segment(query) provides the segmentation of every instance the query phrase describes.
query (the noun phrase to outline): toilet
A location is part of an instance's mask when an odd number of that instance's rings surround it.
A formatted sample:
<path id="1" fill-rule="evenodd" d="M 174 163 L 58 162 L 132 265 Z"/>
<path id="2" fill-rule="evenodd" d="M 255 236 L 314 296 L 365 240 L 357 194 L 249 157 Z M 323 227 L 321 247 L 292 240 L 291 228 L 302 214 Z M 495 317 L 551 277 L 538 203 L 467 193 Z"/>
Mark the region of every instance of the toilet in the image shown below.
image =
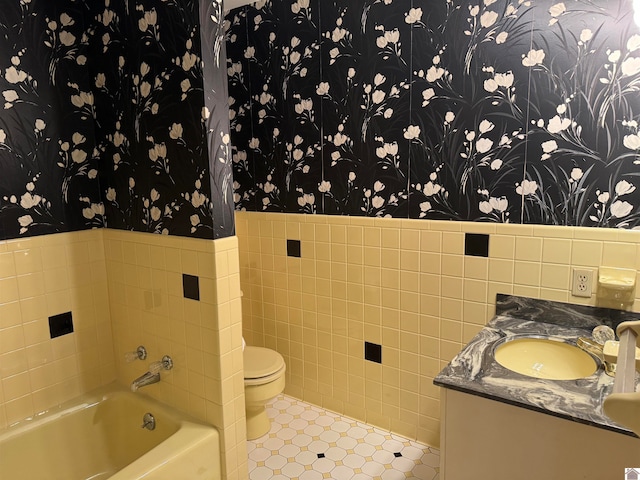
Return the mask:
<path id="1" fill-rule="evenodd" d="M 259 438 L 270 431 L 270 421 L 266 413 L 265 404 L 284 391 L 286 366 L 283 357 L 276 351 L 262 347 L 246 346 L 243 353 L 244 367 L 245 402 L 247 438 L 251 440 Z"/>

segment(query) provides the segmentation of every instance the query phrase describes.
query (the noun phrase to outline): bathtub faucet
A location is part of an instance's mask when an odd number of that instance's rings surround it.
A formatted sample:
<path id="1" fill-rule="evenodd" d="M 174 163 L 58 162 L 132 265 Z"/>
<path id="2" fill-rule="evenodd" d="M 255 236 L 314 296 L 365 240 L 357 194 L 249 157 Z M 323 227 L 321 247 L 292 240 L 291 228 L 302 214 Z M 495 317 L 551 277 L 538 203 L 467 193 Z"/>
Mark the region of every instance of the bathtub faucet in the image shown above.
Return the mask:
<path id="1" fill-rule="evenodd" d="M 131 387 L 131 392 L 136 392 L 139 388 L 156 383 L 160 381 L 160 373 L 153 373 L 149 371 L 137 378 L 132 382 Z"/>
<path id="2" fill-rule="evenodd" d="M 173 361 L 167 354 L 161 359 L 163 360 L 151 364 L 148 371 L 133 381 L 131 385 L 131 389 L 134 393 L 140 388 L 149 385 L 160 382 L 160 371 L 165 370 L 170 370 L 173 366 Z"/>

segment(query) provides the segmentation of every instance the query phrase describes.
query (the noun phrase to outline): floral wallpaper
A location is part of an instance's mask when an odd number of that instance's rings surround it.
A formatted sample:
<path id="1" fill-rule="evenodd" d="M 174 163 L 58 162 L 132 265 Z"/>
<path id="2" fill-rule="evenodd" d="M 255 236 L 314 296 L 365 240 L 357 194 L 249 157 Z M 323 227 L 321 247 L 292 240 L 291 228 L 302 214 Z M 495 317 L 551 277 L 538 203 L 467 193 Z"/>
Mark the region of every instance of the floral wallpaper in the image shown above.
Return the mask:
<path id="1" fill-rule="evenodd" d="M 100 199 L 100 187 L 98 179 L 99 160 L 96 152 L 94 96 L 91 92 L 91 79 L 87 63 L 89 48 L 83 7 L 73 2 L 66 2 L 65 8 L 61 8 L 61 2 L 39 2 L 23 0 L 3 3 L 0 13 L 0 82 L 3 104 L 0 116 L 0 239 L 104 226 L 104 207 Z"/>
<path id="2" fill-rule="evenodd" d="M 12 53 L 0 59 L 0 82 L 5 103 L 0 119 L 0 239 L 103 226 L 155 233 L 212 238 L 233 235 L 233 219 L 224 51 L 220 1 L 200 2 L 193 0 L 137 0 L 92 2 L 84 0 L 11 0 L 0 13 L 2 51 Z"/>
<path id="3" fill-rule="evenodd" d="M 631 0 L 433 0 L 266 0 L 230 12 L 226 18 L 230 115 L 235 204 L 237 209 L 374 216 L 634 228 L 640 224 L 639 156 L 640 142 L 640 29 L 634 24 Z"/>
<path id="4" fill-rule="evenodd" d="M 230 134 L 229 128 L 228 87 L 226 71 L 226 52 L 223 7 L 222 0 L 212 0 L 200 3 L 200 31 L 202 50 L 207 53 L 203 62 L 204 112 L 209 158 L 209 170 L 211 190 L 211 216 L 213 220 L 214 237 L 218 238 L 235 235 L 234 212 Z"/>

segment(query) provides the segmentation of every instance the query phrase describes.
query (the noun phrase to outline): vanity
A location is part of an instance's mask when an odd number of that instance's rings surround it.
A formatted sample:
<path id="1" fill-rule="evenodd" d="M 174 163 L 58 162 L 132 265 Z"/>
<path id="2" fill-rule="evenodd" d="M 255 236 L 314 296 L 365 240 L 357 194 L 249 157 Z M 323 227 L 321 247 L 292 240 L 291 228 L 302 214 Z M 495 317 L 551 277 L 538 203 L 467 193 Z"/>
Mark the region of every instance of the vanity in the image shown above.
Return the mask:
<path id="1" fill-rule="evenodd" d="M 634 433 L 610 420 L 602 411 L 602 403 L 613 387 L 613 378 L 606 374 L 601 361 L 593 356 L 595 371 L 579 370 L 568 379 L 535 378 L 505 367 L 496 361 L 496 350 L 517 340 L 534 338 L 566 343 L 568 350 L 574 350 L 578 337 L 590 337 L 595 326 L 606 325 L 614 329 L 623 321 L 639 319 L 639 315 L 634 313 L 503 295 L 498 295 L 495 316 L 442 371 L 433 382 L 441 387 L 441 475 L 443 480 L 489 479 L 494 480 L 578 480 L 611 480 L 624 477 L 625 467 L 640 467 L 640 440 Z M 558 361 L 573 364 L 574 360 L 561 354 Z"/>

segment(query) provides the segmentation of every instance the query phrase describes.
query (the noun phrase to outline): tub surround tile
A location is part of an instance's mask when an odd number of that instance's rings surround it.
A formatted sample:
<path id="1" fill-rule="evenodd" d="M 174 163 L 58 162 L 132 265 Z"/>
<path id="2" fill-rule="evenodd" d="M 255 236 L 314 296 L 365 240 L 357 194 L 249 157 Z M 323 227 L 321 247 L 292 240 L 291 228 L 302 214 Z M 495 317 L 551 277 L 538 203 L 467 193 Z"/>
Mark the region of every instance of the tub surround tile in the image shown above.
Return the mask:
<path id="1" fill-rule="evenodd" d="M 139 362 L 125 363 L 122 359 L 125 353 L 144 341 L 151 359 L 156 359 L 168 352 L 174 360 L 174 368 L 165 375 L 160 383 L 145 388 L 146 394 L 217 427 L 221 435 L 224 478 L 245 478 L 246 466 L 244 411 L 244 397 L 241 348 L 241 308 L 236 236 L 213 241 L 129 232 L 108 229 L 103 232 L 107 255 L 107 268 L 114 347 L 116 354 L 117 380 L 126 386 L 147 368 Z M 150 252 L 150 258 L 145 254 L 128 257 L 118 253 L 120 245 L 125 245 L 124 251 Z M 148 279 L 131 284 L 127 283 L 127 276 Z M 127 267 L 130 275 L 120 275 Z M 155 264 L 156 256 L 162 260 Z"/>
<path id="2" fill-rule="evenodd" d="M 604 398 L 611 393 L 614 379 L 606 375 L 601 367 L 590 377 L 573 380 L 556 380 L 538 379 L 519 374 L 503 367 L 496 362 L 493 355 L 496 343 L 520 335 L 543 335 L 575 343 L 576 339 L 581 336 L 590 337 L 592 329 L 598 325 L 607 325 L 614 328 L 622 321 L 639 319 L 640 315 L 636 313 L 498 294 L 496 306 L 496 315 L 434 379 L 435 385 L 460 391 L 582 423 L 633 436 L 632 432 L 614 423 L 603 414 L 602 405 Z"/>
<path id="3" fill-rule="evenodd" d="M 17 397 L 10 399 L 0 393 L 0 427 L 38 413 L 83 392 L 112 381 L 116 376 L 110 325 L 110 315 L 103 248 L 102 231 L 97 229 L 0 242 L 0 315 L 0 352 L 4 368 L 0 372 L 0 382 L 15 386 L 20 378 L 29 378 L 31 387 L 27 390 L 13 389 L 12 395 L 19 393 Z"/>
<path id="4" fill-rule="evenodd" d="M 184 298 L 200 301 L 200 294 L 199 277 L 194 275 L 184 274 L 182 275 L 183 287 L 183 294 Z"/>
<path id="5" fill-rule="evenodd" d="M 72 333 L 73 333 L 74 329 L 73 323 L 72 312 L 67 312 L 56 315 L 50 316 L 48 320 L 49 322 L 49 328 L 51 339 L 55 338 Z"/>

